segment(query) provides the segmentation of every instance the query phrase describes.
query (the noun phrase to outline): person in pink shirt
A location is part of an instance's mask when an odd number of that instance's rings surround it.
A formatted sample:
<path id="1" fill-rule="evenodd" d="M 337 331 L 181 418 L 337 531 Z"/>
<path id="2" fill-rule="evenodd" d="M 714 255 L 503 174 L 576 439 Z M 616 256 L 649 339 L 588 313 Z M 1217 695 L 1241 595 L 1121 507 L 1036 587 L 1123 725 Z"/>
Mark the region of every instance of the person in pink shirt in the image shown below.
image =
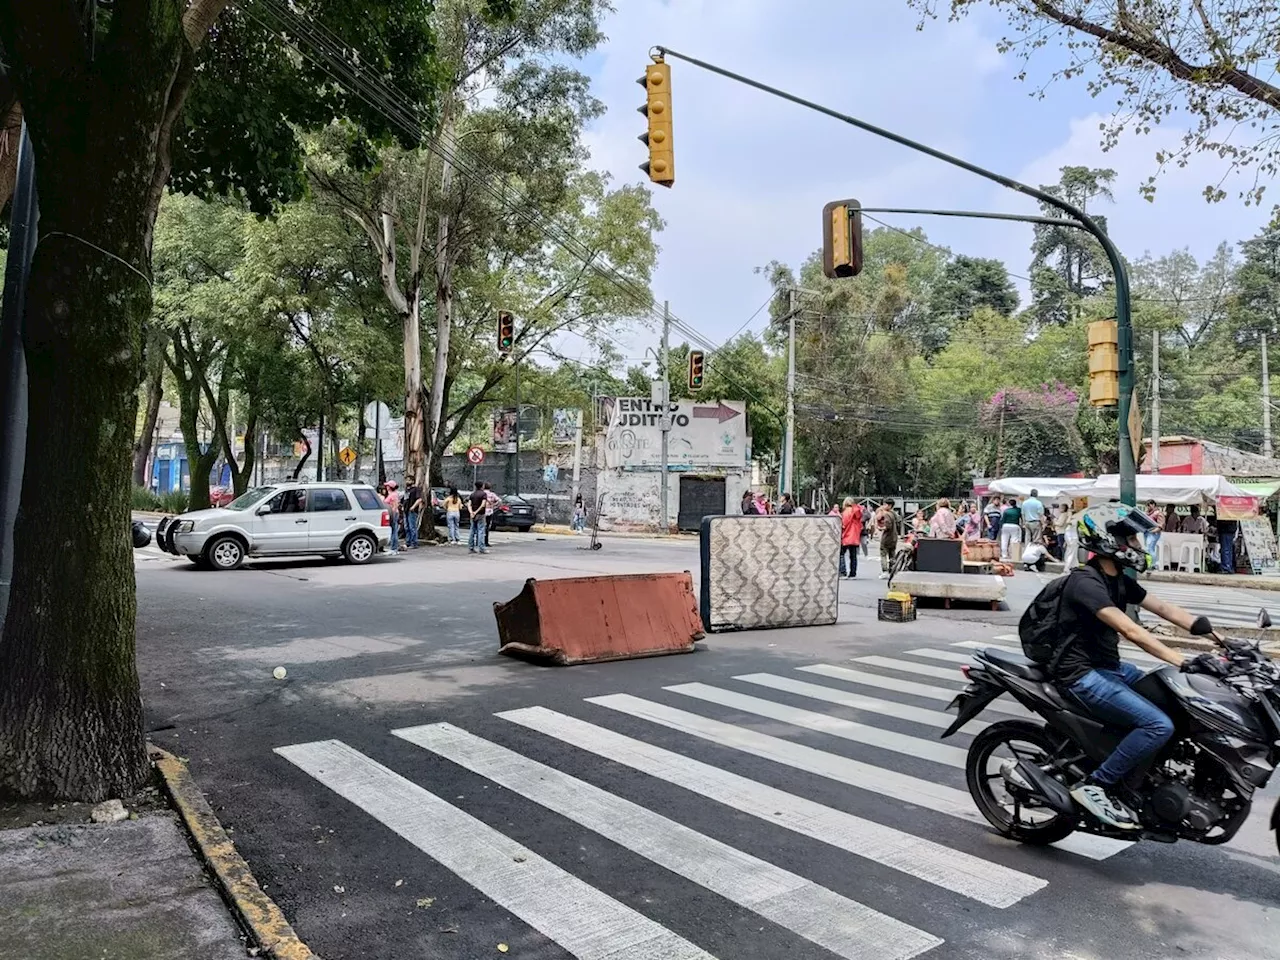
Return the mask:
<path id="1" fill-rule="evenodd" d="M 954 538 L 956 533 L 957 518 L 951 508 L 949 499 L 943 498 L 938 501 L 937 508 L 930 522 L 930 530 L 933 537 L 944 538 Z"/>

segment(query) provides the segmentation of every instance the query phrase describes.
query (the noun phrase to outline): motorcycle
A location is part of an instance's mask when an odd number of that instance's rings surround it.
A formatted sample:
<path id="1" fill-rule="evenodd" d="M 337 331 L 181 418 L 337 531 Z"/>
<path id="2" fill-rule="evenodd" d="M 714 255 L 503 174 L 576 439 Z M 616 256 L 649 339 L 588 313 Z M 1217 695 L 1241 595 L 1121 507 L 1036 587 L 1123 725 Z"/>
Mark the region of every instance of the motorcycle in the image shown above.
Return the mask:
<path id="1" fill-rule="evenodd" d="M 1175 725 L 1173 736 L 1145 770 L 1136 771 L 1125 786 L 1142 830 L 1121 830 L 1108 826 L 1077 806 L 1069 792 L 1111 753 L 1127 731 L 1104 724 L 1068 692 L 1050 681 L 1040 664 L 1020 655 L 990 648 L 976 651 L 973 663 L 960 668 L 970 683 L 948 706 L 959 714 L 941 737 L 950 737 L 979 715 L 994 699 L 1007 694 L 1042 720 L 1001 719 L 974 736 L 966 760 L 966 784 L 980 812 L 1001 834 L 1028 844 L 1051 844 L 1078 830 L 1127 840 L 1142 839 L 1171 843 L 1180 839 L 1216 845 L 1230 841 L 1248 817 L 1255 792 L 1266 785 L 1280 759 L 1280 666 L 1263 653 L 1257 643 L 1218 636 L 1203 616 L 1193 632 L 1212 636 L 1221 648 L 1225 677 L 1205 672 L 1182 672 L 1167 663 L 1151 669 L 1134 689 L 1166 713 Z M 1280 850 L 1280 800 L 1269 819 Z"/>

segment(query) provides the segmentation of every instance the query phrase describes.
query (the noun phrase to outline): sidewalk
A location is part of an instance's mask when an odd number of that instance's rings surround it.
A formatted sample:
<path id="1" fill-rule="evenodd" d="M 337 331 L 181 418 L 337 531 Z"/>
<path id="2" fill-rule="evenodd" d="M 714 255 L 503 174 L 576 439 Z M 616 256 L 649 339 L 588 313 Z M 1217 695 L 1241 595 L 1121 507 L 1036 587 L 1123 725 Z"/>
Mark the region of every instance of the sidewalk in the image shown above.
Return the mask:
<path id="1" fill-rule="evenodd" d="M 175 814 L 157 811 L 114 824 L 68 823 L 0 831 L 0 937 L 5 955 L 30 960 L 240 960 L 248 955 L 246 940 L 193 854 Z"/>
<path id="2" fill-rule="evenodd" d="M 118 810 L 111 822 L 88 822 L 97 809 L 88 804 L 6 804 L 0 808 L 0 954 L 31 960 L 236 960 L 252 956 L 286 960 L 317 960 L 253 878 L 181 760 L 153 747 L 156 781 Z"/>

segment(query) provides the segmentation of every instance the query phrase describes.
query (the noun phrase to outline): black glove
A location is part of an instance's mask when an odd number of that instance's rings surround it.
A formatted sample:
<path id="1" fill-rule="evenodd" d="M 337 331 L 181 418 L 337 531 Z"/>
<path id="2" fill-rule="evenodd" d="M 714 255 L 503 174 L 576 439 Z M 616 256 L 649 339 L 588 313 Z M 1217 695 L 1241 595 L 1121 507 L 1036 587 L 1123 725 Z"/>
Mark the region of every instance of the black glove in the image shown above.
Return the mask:
<path id="1" fill-rule="evenodd" d="M 1219 677 L 1226 677 L 1229 672 L 1229 664 L 1224 659 L 1210 652 L 1204 652 L 1190 659 L 1184 660 L 1180 668 L 1182 672 L 1207 674 Z"/>

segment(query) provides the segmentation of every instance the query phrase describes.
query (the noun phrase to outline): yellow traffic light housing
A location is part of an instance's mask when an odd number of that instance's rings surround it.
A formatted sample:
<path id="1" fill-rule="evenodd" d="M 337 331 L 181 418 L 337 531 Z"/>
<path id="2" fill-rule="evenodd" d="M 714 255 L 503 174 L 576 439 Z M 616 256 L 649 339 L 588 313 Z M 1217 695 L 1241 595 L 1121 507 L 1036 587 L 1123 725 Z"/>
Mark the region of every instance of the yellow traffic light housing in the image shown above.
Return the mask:
<path id="1" fill-rule="evenodd" d="M 700 391 L 704 384 L 704 374 L 705 358 L 704 351 L 689 351 L 688 360 L 688 389 L 692 392 Z"/>
<path id="2" fill-rule="evenodd" d="M 645 75 L 636 82 L 645 87 L 647 96 L 646 103 L 637 110 L 648 118 L 647 131 L 637 138 L 648 147 L 649 160 L 639 166 L 652 182 L 668 187 L 672 186 L 675 180 L 672 135 L 670 85 L 670 67 L 665 62 L 657 61 L 647 66 Z"/>
<path id="3" fill-rule="evenodd" d="M 827 277 L 833 279 L 853 277 L 861 273 L 863 258 L 861 209 L 858 200 L 846 199 L 826 204 L 823 209 L 823 271 Z"/>
<path id="4" fill-rule="evenodd" d="M 500 354 L 511 354 L 514 343 L 514 322 L 513 315 L 507 311 L 499 311 L 497 317 L 497 347 Z"/>
<path id="5" fill-rule="evenodd" d="M 1094 406 L 1117 406 L 1120 398 L 1118 339 L 1118 325 L 1115 319 L 1092 322 L 1088 325 L 1089 403 Z"/>

